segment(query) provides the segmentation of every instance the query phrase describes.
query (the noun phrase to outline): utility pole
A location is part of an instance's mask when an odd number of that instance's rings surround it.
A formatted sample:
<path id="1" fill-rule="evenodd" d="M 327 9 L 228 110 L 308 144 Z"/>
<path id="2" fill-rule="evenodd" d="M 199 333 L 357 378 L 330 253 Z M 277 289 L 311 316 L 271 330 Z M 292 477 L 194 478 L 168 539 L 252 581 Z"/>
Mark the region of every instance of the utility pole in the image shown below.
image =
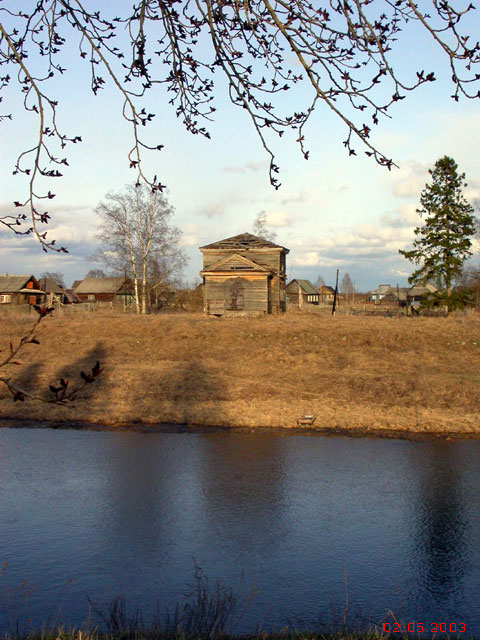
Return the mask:
<path id="1" fill-rule="evenodd" d="M 336 309 L 337 298 L 338 290 L 338 282 L 339 274 L 339 270 L 337 267 L 336 274 L 336 283 L 335 288 L 333 305 L 332 310 L 332 316 L 335 315 Z"/>

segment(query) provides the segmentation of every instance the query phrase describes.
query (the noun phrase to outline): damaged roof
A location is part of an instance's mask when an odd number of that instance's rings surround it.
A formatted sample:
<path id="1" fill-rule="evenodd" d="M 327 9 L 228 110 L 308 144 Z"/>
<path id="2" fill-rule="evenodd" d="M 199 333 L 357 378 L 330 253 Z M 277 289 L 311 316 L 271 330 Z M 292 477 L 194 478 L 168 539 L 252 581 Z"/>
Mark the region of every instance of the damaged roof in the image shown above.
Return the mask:
<path id="1" fill-rule="evenodd" d="M 200 247 L 200 250 L 207 249 L 225 249 L 229 250 L 265 248 L 277 248 L 282 249 L 288 253 L 289 249 L 265 239 L 247 232 L 231 237 Z"/>

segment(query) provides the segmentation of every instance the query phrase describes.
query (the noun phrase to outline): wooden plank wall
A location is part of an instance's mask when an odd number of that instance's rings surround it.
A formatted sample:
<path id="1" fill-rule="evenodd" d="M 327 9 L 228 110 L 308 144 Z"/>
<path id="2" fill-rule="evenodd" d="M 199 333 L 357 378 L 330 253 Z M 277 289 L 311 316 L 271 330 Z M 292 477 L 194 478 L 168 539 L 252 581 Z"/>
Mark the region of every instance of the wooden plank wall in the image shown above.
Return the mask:
<path id="1" fill-rule="evenodd" d="M 268 312 L 268 296 L 267 277 L 255 277 L 251 276 L 241 277 L 236 276 L 231 278 L 206 276 L 205 281 L 205 310 L 211 314 L 222 314 L 229 311 L 245 311 Z M 232 308 L 232 289 L 235 280 L 237 283 L 237 309 Z"/>
<path id="2" fill-rule="evenodd" d="M 229 257 L 234 253 L 243 256 L 264 267 L 274 272 L 274 276 L 270 283 L 270 290 L 267 294 L 266 307 L 269 313 L 278 313 L 285 310 L 285 295 L 284 291 L 285 283 L 285 255 L 283 255 L 281 250 L 272 252 L 259 250 L 240 250 L 230 250 L 209 252 L 207 251 L 203 252 L 203 269 L 208 270 L 210 266 L 223 259 Z M 205 290 L 205 299 L 217 300 L 221 299 L 220 294 L 210 295 L 210 299 Z M 252 301 L 252 304 L 258 304 Z"/>

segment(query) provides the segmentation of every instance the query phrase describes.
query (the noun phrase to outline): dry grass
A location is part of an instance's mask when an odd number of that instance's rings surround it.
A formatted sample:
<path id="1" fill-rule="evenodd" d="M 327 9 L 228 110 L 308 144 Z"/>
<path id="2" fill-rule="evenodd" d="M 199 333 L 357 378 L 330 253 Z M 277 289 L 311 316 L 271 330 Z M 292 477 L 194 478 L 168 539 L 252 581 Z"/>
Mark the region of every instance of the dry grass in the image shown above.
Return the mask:
<path id="1" fill-rule="evenodd" d="M 441 318 L 390 318 L 288 314 L 281 317 L 214 319 L 198 314 L 135 316 L 101 312 L 47 318 L 39 332 L 40 346 L 28 345 L 22 353 L 22 367 L 10 367 L 22 386 L 33 389 L 47 388 L 49 382 L 77 374 L 100 360 L 106 371 L 75 404 L 73 409 L 33 403 L 13 403 L 6 389 L 0 389 L 0 417 L 61 421 L 75 420 L 115 425 L 168 422 L 205 425 L 294 427 L 299 416 L 310 413 L 316 414 L 316 426 L 328 428 L 400 430 L 469 433 L 480 432 L 480 317 L 476 315 Z M 32 320 L 27 317 L 4 316 L 1 321 L 0 348 L 6 350 L 12 337 L 20 337 Z"/>

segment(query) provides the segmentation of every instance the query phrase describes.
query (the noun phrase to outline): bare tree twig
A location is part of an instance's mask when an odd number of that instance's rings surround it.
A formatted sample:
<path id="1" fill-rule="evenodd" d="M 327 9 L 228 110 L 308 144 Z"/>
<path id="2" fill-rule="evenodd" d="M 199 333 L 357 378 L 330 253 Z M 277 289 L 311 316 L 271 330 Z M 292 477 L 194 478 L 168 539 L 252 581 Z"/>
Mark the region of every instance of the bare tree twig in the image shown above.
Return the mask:
<path id="1" fill-rule="evenodd" d="M 64 406 L 76 399 L 79 393 L 89 384 L 93 383 L 103 370 L 98 360 L 89 374 L 81 371 L 80 375 L 82 382 L 73 387 L 69 387 L 69 380 L 61 378 L 59 382 L 59 386 L 49 385 L 50 397 L 43 397 L 22 388 L 9 377 L 0 377 L 0 382 L 6 386 L 12 395 L 13 401 L 19 401 L 23 402 L 26 398 L 46 403 Z M 42 306 L 33 305 L 39 316 L 39 317 L 30 329 L 19 341 L 15 348 L 11 341 L 9 354 L 0 363 L 0 369 L 9 365 L 21 365 L 18 361 L 14 360 L 15 356 L 28 344 L 40 344 L 35 336 L 35 332 L 44 318 L 52 313 L 55 310 L 46 305 Z"/>
<path id="2" fill-rule="evenodd" d="M 59 179 L 68 158 L 57 157 L 56 146 L 63 150 L 67 145 L 82 142 L 81 136 L 67 136 L 57 128 L 57 99 L 47 94 L 50 78 L 68 79 L 68 70 L 61 65 L 63 49 L 76 43 L 80 57 L 90 65 L 90 88 L 96 95 L 110 80 L 123 103 L 122 116 L 131 124 L 133 144 L 127 154 L 129 166 L 136 172 L 136 181 L 146 183 L 153 191 L 165 188 L 157 177 L 149 178 L 143 170 L 142 155 L 145 150 L 161 150 L 164 145 L 147 143 L 140 133 L 155 117 L 141 105 L 148 91 L 162 85 L 177 116 L 190 133 L 210 137 L 208 129 L 200 123 L 212 121 L 215 83 L 219 70 L 227 81 L 230 102 L 246 111 L 262 146 L 270 157 L 270 182 L 276 189 L 280 186 L 271 135 L 281 137 L 287 129 L 298 131 L 296 139 L 306 160 L 309 156 L 304 132 L 313 112 L 322 105 L 346 126 L 345 146 L 349 155 L 356 155 L 353 141 L 378 163 L 390 169 L 395 163 L 371 139 L 371 129 L 391 114 L 391 107 L 424 84 L 435 81 L 435 70 L 410 69 L 404 76 L 393 63 L 392 50 L 408 38 L 410 26 L 419 26 L 426 38 L 433 42 L 449 70 L 454 89 L 452 99 L 480 97 L 480 44 L 468 30 L 475 7 L 466 0 L 454 5 L 449 0 L 433 1 L 430 14 L 412 0 L 324 0 L 314 3 L 308 0 L 175 0 L 168 2 L 137 0 L 132 7 L 122 3 L 108 4 L 100 10 L 87 8 L 80 0 L 37 0 L 32 9 L 19 9 L 14 0 L 4 0 L 0 7 L 0 94 L 11 88 L 24 94 L 24 108 L 38 116 L 38 140 L 18 156 L 14 173 L 29 175 L 29 195 L 13 203 L 19 208 L 28 206 L 31 213 L 9 214 L 0 218 L 1 223 L 16 233 L 35 233 L 44 250 L 67 251 L 48 239 L 42 227 L 51 216 L 40 208 L 40 200 L 54 198 L 54 192 L 37 193 L 36 186 L 40 178 Z M 281 94 L 298 86 L 301 101 L 308 91 L 305 107 L 289 112 Z M 123 17 L 108 13 L 113 5 L 115 12 L 125 10 Z M 0 116 L 6 125 L 13 114 Z M 33 226 L 23 228 L 29 216 Z"/>

